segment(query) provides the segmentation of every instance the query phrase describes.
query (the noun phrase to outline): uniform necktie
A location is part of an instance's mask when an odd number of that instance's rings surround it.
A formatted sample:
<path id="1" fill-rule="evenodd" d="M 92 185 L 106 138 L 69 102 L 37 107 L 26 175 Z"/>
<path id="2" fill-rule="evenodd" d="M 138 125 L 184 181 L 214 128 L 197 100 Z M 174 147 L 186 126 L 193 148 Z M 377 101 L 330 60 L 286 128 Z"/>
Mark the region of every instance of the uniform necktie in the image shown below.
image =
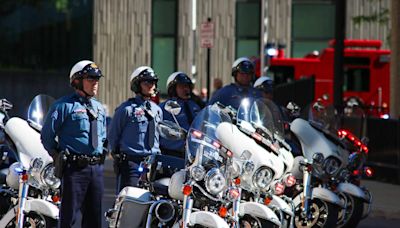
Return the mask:
<path id="1" fill-rule="evenodd" d="M 191 111 L 190 108 L 189 103 L 188 101 L 184 101 L 184 110 L 185 114 L 187 117 L 189 126 L 190 126 L 193 120 L 193 116 Z"/>
<path id="2" fill-rule="evenodd" d="M 94 109 L 91 103 L 91 101 L 90 101 L 85 105 L 86 107 L 89 118 L 90 124 L 90 128 L 92 143 L 93 148 L 96 149 L 98 148 L 98 129 L 97 114 Z"/>
<path id="3" fill-rule="evenodd" d="M 148 145 L 151 150 L 154 145 L 155 131 L 155 123 L 154 116 L 151 109 L 151 105 L 149 101 L 145 101 L 144 106 L 145 104 L 145 111 L 148 121 L 148 130 L 147 128 L 148 134 Z"/>

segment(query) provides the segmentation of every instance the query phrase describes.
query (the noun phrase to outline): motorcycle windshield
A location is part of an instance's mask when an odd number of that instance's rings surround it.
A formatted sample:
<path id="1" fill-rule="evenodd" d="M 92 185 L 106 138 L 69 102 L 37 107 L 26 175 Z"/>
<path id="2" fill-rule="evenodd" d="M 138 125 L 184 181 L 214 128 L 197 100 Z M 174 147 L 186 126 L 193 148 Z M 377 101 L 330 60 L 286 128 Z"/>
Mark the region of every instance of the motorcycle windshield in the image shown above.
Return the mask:
<path id="1" fill-rule="evenodd" d="M 281 113 L 278 106 L 272 101 L 268 99 L 262 98 L 258 98 L 260 99 L 255 100 L 251 103 L 248 102 L 248 100 L 243 100 L 238 110 L 237 114 L 237 118 L 238 122 L 245 121 L 251 123 L 254 128 L 263 130 L 266 133 L 271 137 L 275 135 L 283 136 L 284 129 L 283 126 L 283 121 Z"/>
<path id="2" fill-rule="evenodd" d="M 336 110 L 333 105 L 325 105 L 323 104 L 319 101 L 316 102 L 310 106 L 308 114 L 308 120 L 311 125 L 316 128 L 325 133 L 330 135 L 335 136 L 337 135 L 337 131 L 339 127 L 340 121 Z"/>
<path id="3" fill-rule="evenodd" d="M 191 166 L 191 164 L 195 163 L 202 166 L 207 170 L 211 168 L 218 168 L 223 162 L 223 158 L 219 151 L 220 143 L 217 139 L 216 134 L 216 130 L 219 124 L 223 122 L 227 122 L 232 123 L 231 119 L 228 114 L 224 113 L 220 107 L 216 104 L 205 107 L 199 112 L 193 121 L 190 127 L 187 138 L 187 143 L 186 156 Z"/>
<path id="4" fill-rule="evenodd" d="M 28 109 L 28 113 L 27 118 L 29 124 L 36 129 L 40 131 L 44 123 L 45 118 L 47 113 L 49 110 L 51 105 L 54 103 L 55 99 L 52 97 L 48 95 L 42 94 L 35 96 L 33 100 L 32 100 Z"/>

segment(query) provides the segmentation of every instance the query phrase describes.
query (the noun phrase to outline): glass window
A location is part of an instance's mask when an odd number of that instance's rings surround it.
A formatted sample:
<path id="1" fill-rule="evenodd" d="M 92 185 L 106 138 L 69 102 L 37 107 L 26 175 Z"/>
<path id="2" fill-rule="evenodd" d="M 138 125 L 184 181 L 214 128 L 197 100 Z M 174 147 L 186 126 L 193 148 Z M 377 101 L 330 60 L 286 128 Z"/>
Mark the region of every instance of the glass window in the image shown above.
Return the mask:
<path id="1" fill-rule="evenodd" d="M 166 83 L 168 76 L 176 70 L 176 61 L 177 19 L 177 0 L 153 0 L 152 23 L 152 67 L 155 71 L 159 78 L 159 84 L 158 82 L 159 89 L 163 95 L 167 93 L 166 87 Z"/>
<path id="2" fill-rule="evenodd" d="M 238 1 L 236 5 L 236 58 L 244 56 L 250 57 L 259 55 L 260 35 L 260 14 L 261 6 L 260 1 L 256 0 L 245 0 L 241 1 Z"/>
<path id="3" fill-rule="evenodd" d="M 15 0 L 2 3 L 0 11 L 1 15 L 0 20 L 0 68 L 10 70 L 32 70 L 53 71 L 66 70 L 79 59 L 92 59 L 93 0 L 81 0 L 69 1 L 68 3 L 59 5 L 52 0 L 32 1 Z"/>
<path id="4" fill-rule="evenodd" d="M 335 24 L 335 8 L 334 1 L 326 0 L 311 0 L 307 1 L 299 0 L 294 0 L 292 7 L 292 57 L 302 57 L 306 54 L 318 49 L 319 51 L 328 46 L 328 41 L 334 38 Z"/>
<path id="5" fill-rule="evenodd" d="M 344 91 L 348 91 L 359 92 L 369 91 L 370 77 L 370 70 L 367 68 L 349 68 L 345 70 L 344 81 Z"/>

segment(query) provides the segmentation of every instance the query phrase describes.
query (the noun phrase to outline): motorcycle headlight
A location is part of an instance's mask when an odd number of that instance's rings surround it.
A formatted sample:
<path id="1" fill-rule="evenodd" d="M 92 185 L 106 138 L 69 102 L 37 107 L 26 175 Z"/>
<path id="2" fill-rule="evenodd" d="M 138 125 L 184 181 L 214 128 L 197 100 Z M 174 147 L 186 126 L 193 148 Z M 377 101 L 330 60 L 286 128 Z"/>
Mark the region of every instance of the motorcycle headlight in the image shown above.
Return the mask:
<path id="1" fill-rule="evenodd" d="M 195 166 L 191 168 L 190 173 L 194 180 L 198 181 L 202 180 L 205 174 L 205 171 L 203 167 L 201 166 Z"/>
<path id="2" fill-rule="evenodd" d="M 256 187 L 263 189 L 267 187 L 271 182 L 273 177 L 273 172 L 270 168 L 266 167 L 260 167 L 255 173 L 253 176 L 253 182 Z"/>
<path id="3" fill-rule="evenodd" d="M 215 195 L 223 191 L 226 186 L 226 180 L 224 176 L 220 171 L 220 170 L 216 168 L 213 168 L 209 171 L 208 171 L 205 177 L 205 184 L 207 191 L 214 195 Z"/>
<path id="4" fill-rule="evenodd" d="M 340 164 L 340 160 L 339 162 L 336 158 L 330 157 L 325 160 L 323 168 L 324 168 L 325 172 L 329 175 L 333 175 L 339 170 Z"/>
<path id="5" fill-rule="evenodd" d="M 55 178 L 54 171 L 55 168 L 52 163 L 50 164 L 48 164 L 43 170 L 41 174 L 41 178 L 43 182 L 44 183 L 51 188 L 55 189 L 59 187 L 60 185 L 60 179 L 56 177 Z"/>

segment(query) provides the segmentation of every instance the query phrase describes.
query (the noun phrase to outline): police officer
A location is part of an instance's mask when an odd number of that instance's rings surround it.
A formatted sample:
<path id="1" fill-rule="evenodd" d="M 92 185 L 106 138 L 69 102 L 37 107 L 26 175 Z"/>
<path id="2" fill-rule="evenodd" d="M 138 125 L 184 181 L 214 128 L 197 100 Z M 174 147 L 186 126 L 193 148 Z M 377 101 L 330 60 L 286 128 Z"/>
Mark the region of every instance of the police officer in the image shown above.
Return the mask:
<path id="1" fill-rule="evenodd" d="M 104 160 L 103 151 L 103 144 L 106 139 L 106 127 L 105 112 L 101 103 L 94 98 L 97 93 L 99 84 L 99 80 L 102 76 L 101 72 L 94 62 L 88 60 L 84 60 L 75 64 L 70 71 L 70 85 L 76 90 L 73 94 L 62 97 L 53 104 L 46 118 L 41 133 L 41 139 L 44 146 L 51 156 L 55 159 L 60 151 L 68 151 L 67 155 L 67 159 L 63 176 L 61 190 L 62 196 L 60 214 L 60 227 L 71 227 L 75 224 L 79 209 L 82 213 L 82 227 L 101 227 L 102 215 L 102 197 L 104 188 L 103 183 L 103 164 Z"/>
<path id="2" fill-rule="evenodd" d="M 252 98 L 261 96 L 260 92 L 253 88 L 251 85 L 254 75 L 254 65 L 248 58 L 242 57 L 234 61 L 232 68 L 232 75 L 234 78 L 235 82 L 223 87 L 216 92 L 210 100 L 208 104 L 212 104 L 218 101 L 219 102 L 226 106 L 231 106 L 237 110 L 240 105 L 241 100 L 245 97 Z"/>
<path id="3" fill-rule="evenodd" d="M 165 106 L 166 102 L 170 101 L 176 101 L 182 108 L 180 113 L 176 117 L 178 122 L 181 127 L 187 130 L 189 129 L 190 125 L 197 114 L 200 110 L 200 107 L 191 98 L 191 92 L 193 88 L 192 80 L 188 76 L 188 75 L 182 72 L 174 72 L 168 77 L 167 82 L 167 91 L 170 98 L 164 102 L 159 105 L 163 111 L 163 119 L 166 120 L 174 121 L 173 117 L 170 113 L 165 110 Z M 185 141 L 183 140 L 173 141 L 162 138 L 160 140 L 160 147 L 163 154 L 165 154 L 184 158 L 184 147 Z"/>
<path id="4" fill-rule="evenodd" d="M 109 137 L 109 141 L 114 159 L 114 169 L 117 175 L 117 193 L 126 186 L 137 186 L 139 177 L 141 173 L 138 170 L 140 164 L 146 156 L 156 153 L 160 153 L 159 144 L 159 135 L 156 126 L 162 119 L 162 111 L 160 107 L 151 100 L 151 97 L 156 95 L 157 91 L 156 89 L 158 78 L 151 67 L 145 66 L 141 66 L 134 70 L 130 77 L 130 89 L 137 95 L 122 103 L 116 110 L 110 126 Z"/>

